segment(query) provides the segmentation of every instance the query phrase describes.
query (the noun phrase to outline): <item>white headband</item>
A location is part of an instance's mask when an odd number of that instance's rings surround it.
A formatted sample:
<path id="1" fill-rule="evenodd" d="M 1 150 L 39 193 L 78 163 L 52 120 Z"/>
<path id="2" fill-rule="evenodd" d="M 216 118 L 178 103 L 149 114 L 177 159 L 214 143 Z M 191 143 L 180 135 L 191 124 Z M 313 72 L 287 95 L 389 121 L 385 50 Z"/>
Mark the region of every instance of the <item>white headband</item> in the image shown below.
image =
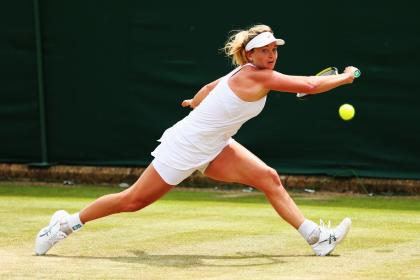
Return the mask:
<path id="1" fill-rule="evenodd" d="M 265 46 L 271 43 L 276 42 L 277 45 L 284 45 L 285 41 L 281 39 L 276 39 L 272 33 L 270 32 L 263 32 L 254 37 L 253 39 L 249 41 L 245 47 L 245 51 L 249 51 L 255 48 L 257 48 Z"/>

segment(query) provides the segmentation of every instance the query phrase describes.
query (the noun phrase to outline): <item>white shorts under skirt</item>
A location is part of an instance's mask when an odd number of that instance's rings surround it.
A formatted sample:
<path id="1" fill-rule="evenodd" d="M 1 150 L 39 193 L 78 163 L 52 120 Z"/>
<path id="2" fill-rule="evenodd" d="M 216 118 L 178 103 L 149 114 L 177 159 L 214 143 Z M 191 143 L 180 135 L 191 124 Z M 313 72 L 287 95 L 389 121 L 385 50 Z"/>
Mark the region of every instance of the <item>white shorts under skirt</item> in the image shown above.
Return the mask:
<path id="1" fill-rule="evenodd" d="M 163 163 L 157 159 L 155 158 L 152 162 L 152 164 L 155 169 L 163 179 L 165 182 L 169 184 L 174 186 L 177 185 L 187 178 L 193 173 L 197 170 L 204 174 L 205 171 L 209 164 L 209 162 L 197 167 L 185 170 L 180 170 L 169 166 Z"/>

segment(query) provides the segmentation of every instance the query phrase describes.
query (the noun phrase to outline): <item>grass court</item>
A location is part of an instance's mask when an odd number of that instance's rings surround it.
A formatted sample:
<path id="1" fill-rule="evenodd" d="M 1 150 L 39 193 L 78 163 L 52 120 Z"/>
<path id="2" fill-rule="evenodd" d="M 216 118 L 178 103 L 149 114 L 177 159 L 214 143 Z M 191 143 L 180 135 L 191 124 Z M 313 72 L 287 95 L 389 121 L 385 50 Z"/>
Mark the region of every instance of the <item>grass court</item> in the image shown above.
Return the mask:
<path id="1" fill-rule="evenodd" d="M 46 256 L 34 256 L 34 239 L 39 229 L 48 223 L 51 215 L 56 209 L 64 209 L 71 213 L 78 211 L 92 200 L 104 194 L 121 191 L 119 187 L 99 186 L 67 186 L 54 184 L 14 183 L 2 182 L 0 186 L 0 279 L 260 279 L 341 279 L 420 279 L 420 196 L 372 196 L 352 194 L 319 193 L 309 194 L 292 191 L 292 196 L 307 217 L 317 222 L 323 217 L 325 223 L 330 219 L 333 225 L 338 224 L 343 217 L 350 216 L 354 222 L 346 239 L 336 249 L 330 257 L 314 257 L 311 249 L 294 229 L 277 216 L 260 192 L 216 191 L 208 189 L 175 189 L 156 203 L 139 212 L 119 214 L 87 224 L 82 230 L 52 248 Z"/>

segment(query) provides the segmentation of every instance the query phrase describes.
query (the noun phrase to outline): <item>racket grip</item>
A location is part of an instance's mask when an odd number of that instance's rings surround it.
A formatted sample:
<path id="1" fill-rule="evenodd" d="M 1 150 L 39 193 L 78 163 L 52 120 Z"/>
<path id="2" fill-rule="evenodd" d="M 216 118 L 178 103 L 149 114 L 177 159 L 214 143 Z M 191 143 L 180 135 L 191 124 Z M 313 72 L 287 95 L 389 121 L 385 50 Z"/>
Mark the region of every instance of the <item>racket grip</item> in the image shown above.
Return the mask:
<path id="1" fill-rule="evenodd" d="M 361 72 L 358 68 L 354 73 L 354 77 L 357 78 L 359 78 L 361 76 Z"/>

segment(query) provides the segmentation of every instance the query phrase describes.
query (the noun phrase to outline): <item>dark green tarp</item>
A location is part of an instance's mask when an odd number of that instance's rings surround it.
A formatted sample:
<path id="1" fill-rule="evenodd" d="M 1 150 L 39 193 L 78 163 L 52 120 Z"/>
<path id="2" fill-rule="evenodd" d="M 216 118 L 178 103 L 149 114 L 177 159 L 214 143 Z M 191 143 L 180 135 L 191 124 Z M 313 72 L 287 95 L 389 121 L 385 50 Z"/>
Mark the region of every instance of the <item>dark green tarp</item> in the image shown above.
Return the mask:
<path id="1" fill-rule="evenodd" d="M 288 74 L 310 75 L 327 66 L 337 66 L 341 70 L 348 65 L 359 66 L 363 76 L 354 83 L 302 102 L 290 94 L 270 92 L 266 107 L 262 114 L 245 125 L 235 138 L 281 173 L 298 174 L 327 174 L 335 176 L 358 176 L 420 179 L 420 94 L 417 84 L 420 46 L 418 4 L 414 1 L 354 1 L 347 3 L 335 1 L 295 1 L 237 2 L 219 1 L 187 3 L 180 1 L 146 3 L 142 1 L 40 1 L 40 13 L 47 144 L 48 162 L 60 164 L 138 166 L 148 165 L 152 158 L 150 154 L 162 132 L 190 111 L 179 105 L 183 99 L 192 97 L 201 86 L 220 77 L 232 69 L 230 63 L 220 52 L 229 31 L 259 23 L 270 24 L 278 37 L 285 39 L 286 45 L 279 48 L 278 71 Z M 34 18 L 34 1 L 3 1 L 0 6 L 0 162 L 34 163 L 42 161 Z M 342 103 L 351 103 L 356 109 L 356 117 L 350 122 L 340 121 L 337 112 Z"/>

